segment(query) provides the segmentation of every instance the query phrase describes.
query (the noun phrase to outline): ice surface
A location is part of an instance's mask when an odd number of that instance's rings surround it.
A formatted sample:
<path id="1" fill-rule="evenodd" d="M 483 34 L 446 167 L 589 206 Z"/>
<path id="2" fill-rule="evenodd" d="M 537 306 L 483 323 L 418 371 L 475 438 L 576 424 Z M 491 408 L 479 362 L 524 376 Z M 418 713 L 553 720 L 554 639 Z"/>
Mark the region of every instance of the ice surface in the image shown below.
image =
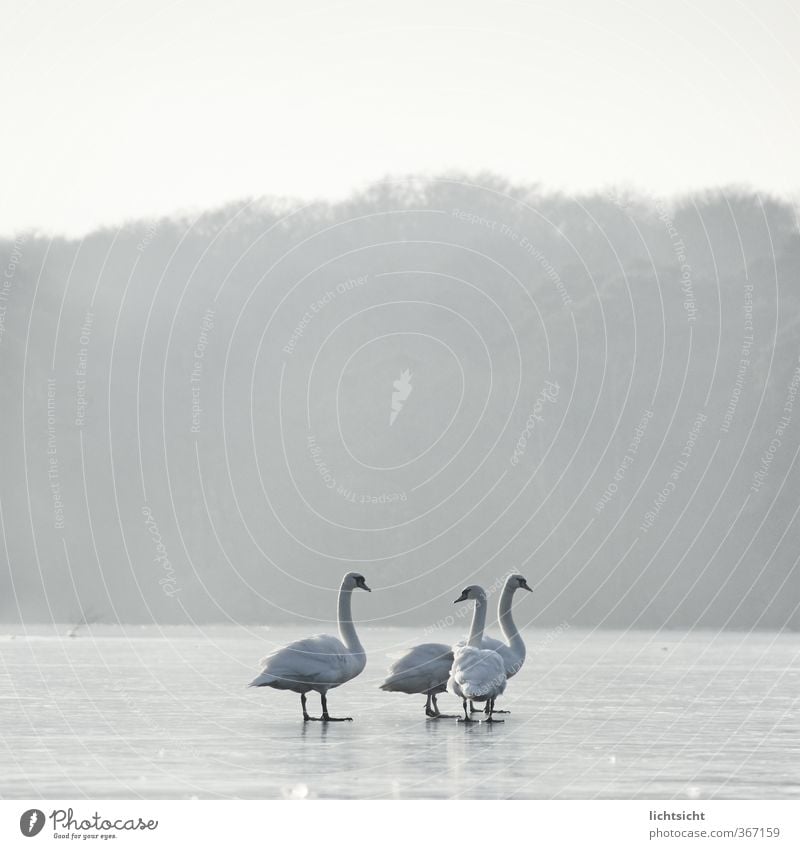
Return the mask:
<path id="1" fill-rule="evenodd" d="M 280 798 L 468 797 L 473 798 L 800 798 L 800 636 L 793 634 L 594 632 L 571 630 L 556 635 L 527 631 L 528 662 L 509 686 L 501 705 L 512 710 L 503 725 L 459 725 L 453 720 L 425 720 L 423 698 L 381 692 L 377 687 L 393 655 L 418 641 L 455 641 L 462 633 L 437 631 L 432 637 L 411 629 L 361 630 L 369 664 L 361 677 L 329 694 L 331 713 L 355 717 L 351 724 L 302 723 L 297 695 L 247 687 L 260 657 L 276 645 L 309 633 L 303 628 L 118 628 L 95 626 L 74 639 L 62 636 L 68 629 L 11 629 L 0 626 L 0 796 L 7 798 L 153 797 Z M 457 700 L 444 694 L 440 708 L 456 713 Z M 320 712 L 316 694 L 310 694 L 312 713 Z"/>

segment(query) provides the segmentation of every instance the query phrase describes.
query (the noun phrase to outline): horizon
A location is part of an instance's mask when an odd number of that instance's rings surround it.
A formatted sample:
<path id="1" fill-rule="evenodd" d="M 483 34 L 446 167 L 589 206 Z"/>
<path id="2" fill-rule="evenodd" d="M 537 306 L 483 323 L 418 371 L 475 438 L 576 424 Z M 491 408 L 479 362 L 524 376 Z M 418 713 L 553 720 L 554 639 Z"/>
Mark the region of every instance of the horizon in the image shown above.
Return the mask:
<path id="1" fill-rule="evenodd" d="M 426 188 L 438 184 L 450 184 L 486 190 L 516 202 L 518 198 L 516 194 L 512 197 L 498 191 L 495 183 L 505 183 L 506 187 L 524 193 L 525 199 L 542 201 L 563 200 L 578 203 L 602 200 L 609 201 L 628 200 L 643 207 L 664 208 L 671 212 L 699 202 L 710 202 L 717 198 L 727 199 L 747 197 L 792 208 L 800 229 L 800 189 L 790 192 L 771 191 L 744 183 L 729 183 L 724 185 L 699 187 L 687 191 L 661 194 L 651 193 L 633 186 L 612 185 L 571 192 L 567 192 L 536 182 L 516 182 L 504 174 L 484 172 L 480 174 L 447 173 L 426 175 L 416 173 L 379 178 L 356 187 L 341 197 L 321 197 L 308 199 L 270 194 L 235 197 L 208 207 L 175 210 L 154 216 L 131 217 L 98 225 L 84 232 L 49 232 L 36 227 L 10 232 L 0 232 L 0 240 L 10 242 L 19 238 L 38 240 L 77 242 L 94 235 L 162 223 L 185 225 L 190 228 L 205 218 L 244 208 L 275 213 L 287 218 L 315 207 L 324 207 L 332 212 L 369 194 L 370 190 L 380 186 L 401 186 L 410 182 Z"/>

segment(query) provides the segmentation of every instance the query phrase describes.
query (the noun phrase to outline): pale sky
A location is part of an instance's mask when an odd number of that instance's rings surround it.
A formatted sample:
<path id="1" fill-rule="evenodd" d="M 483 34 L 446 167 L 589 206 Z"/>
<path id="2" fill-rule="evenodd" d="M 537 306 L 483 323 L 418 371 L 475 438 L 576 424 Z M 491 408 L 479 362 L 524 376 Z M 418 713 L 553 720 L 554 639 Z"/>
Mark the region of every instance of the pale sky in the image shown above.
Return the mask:
<path id="1" fill-rule="evenodd" d="M 2 132 L 0 142 L 6 172 L 0 197 L 0 234 L 32 228 L 78 236 L 99 225 L 219 205 L 244 196 L 339 197 L 385 175 L 487 170 L 554 189 L 586 190 L 618 184 L 664 194 L 734 183 L 794 196 L 800 187 L 800 11 L 784 0 L 668 0 L 549 0 L 545 2 L 498 0 L 359 0 L 355 2 L 244 0 L 197 2 L 93 0 L 2 0 L 3 48 L 0 54 Z"/>

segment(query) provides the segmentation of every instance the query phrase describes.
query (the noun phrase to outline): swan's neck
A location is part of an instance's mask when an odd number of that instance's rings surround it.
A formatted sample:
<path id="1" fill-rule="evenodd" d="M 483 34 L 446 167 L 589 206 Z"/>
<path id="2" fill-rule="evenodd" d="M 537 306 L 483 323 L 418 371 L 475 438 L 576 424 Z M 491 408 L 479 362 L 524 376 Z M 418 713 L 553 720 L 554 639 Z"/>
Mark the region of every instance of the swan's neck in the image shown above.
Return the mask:
<path id="1" fill-rule="evenodd" d="M 481 648 L 485 626 L 487 611 L 487 601 L 485 593 L 481 593 L 475 600 L 475 606 L 469 635 L 468 644 L 473 647 Z"/>
<path id="2" fill-rule="evenodd" d="M 338 628 L 340 637 L 350 652 L 363 652 L 363 648 L 358 638 L 352 619 L 351 607 L 352 589 L 343 587 L 340 590 L 338 600 Z"/>
<path id="3" fill-rule="evenodd" d="M 519 656 L 524 658 L 525 654 L 525 647 L 521 636 L 513 619 L 512 612 L 512 602 L 514 593 L 516 588 L 506 584 L 501 594 L 498 607 L 498 619 L 502 633 L 508 646 Z"/>

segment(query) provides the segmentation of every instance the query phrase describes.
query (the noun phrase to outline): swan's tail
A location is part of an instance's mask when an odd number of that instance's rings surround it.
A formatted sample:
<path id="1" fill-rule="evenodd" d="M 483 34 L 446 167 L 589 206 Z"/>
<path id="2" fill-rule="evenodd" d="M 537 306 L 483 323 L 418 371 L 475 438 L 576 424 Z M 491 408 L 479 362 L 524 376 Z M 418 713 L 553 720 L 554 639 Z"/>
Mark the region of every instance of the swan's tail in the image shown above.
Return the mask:
<path id="1" fill-rule="evenodd" d="M 278 679 L 276 676 L 265 671 L 263 672 L 248 685 L 250 687 L 257 687 L 268 686 Z"/>
<path id="2" fill-rule="evenodd" d="M 387 677 L 379 686 L 381 690 L 389 692 L 395 692 L 414 693 L 418 692 L 413 676 L 407 671 L 402 671 L 397 673 L 389 674 Z"/>

